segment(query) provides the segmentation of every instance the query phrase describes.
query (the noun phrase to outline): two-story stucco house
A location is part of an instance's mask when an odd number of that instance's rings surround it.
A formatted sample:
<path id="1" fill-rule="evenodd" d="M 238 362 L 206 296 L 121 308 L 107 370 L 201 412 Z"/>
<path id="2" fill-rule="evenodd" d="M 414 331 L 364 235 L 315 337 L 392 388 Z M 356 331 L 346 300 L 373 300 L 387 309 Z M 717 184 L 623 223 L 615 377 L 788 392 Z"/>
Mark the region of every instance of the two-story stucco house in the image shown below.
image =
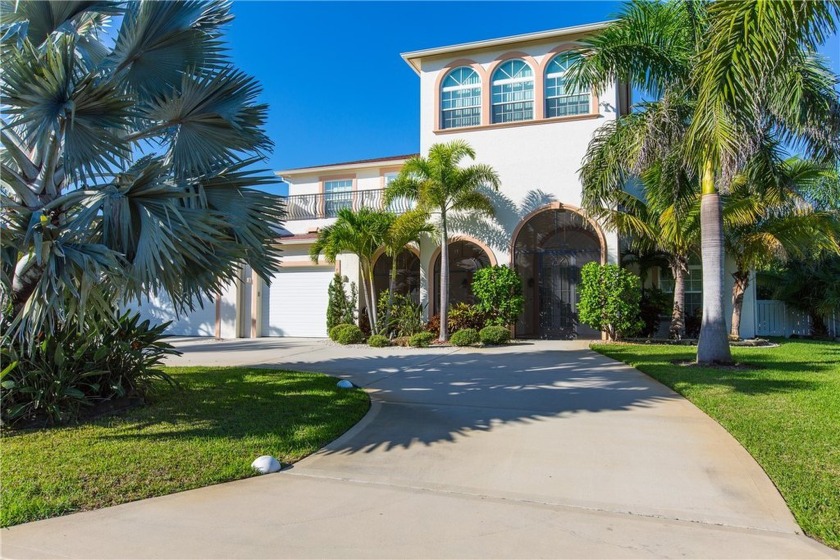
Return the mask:
<path id="1" fill-rule="evenodd" d="M 450 223 L 453 238 L 450 245 L 450 291 L 452 302 L 471 300 L 470 281 L 474 270 L 490 264 L 507 264 L 522 276 L 526 303 L 514 332 L 520 337 L 551 338 L 599 335 L 575 321 L 579 267 L 588 262 L 617 263 L 620 258 L 620 237 L 580 212 L 581 186 L 577 173 L 594 130 L 630 110 L 630 91 L 619 83 L 597 95 L 565 88 L 565 73 L 576 41 L 606 24 L 594 24 L 404 53 L 402 57 L 417 75 L 421 92 L 419 153 L 425 155 L 433 144 L 462 138 L 474 148 L 478 162 L 491 165 L 501 177 L 501 191 L 492 194 L 497 216 L 491 220 L 463 217 Z M 283 263 L 269 287 L 246 271 L 241 285 L 217 301 L 214 327 L 204 329 L 217 336 L 326 336 L 327 287 L 336 271 L 358 284 L 358 263 L 354 255 L 341 255 L 336 264 L 314 264 L 307 255 L 319 229 L 333 222 L 338 208 L 384 207 L 383 191 L 411 154 L 277 171 L 289 185 L 288 214 L 281 243 L 284 251 Z M 440 253 L 437 239 L 424 238 L 418 247 L 409 247 L 399 258 L 399 290 L 409 293 L 424 305 L 428 316 L 438 312 Z M 699 307 L 702 290 L 698 262 L 687 282 L 687 307 L 689 312 Z M 742 336 L 751 338 L 755 334 L 753 281 L 743 307 Z M 375 264 L 377 290 L 386 289 L 390 258 L 382 254 Z M 667 271 L 656 271 L 650 281 L 667 290 L 670 286 Z M 405 211 L 406 204 L 395 202 L 392 211 Z M 360 296 L 360 308 L 367 304 Z"/>

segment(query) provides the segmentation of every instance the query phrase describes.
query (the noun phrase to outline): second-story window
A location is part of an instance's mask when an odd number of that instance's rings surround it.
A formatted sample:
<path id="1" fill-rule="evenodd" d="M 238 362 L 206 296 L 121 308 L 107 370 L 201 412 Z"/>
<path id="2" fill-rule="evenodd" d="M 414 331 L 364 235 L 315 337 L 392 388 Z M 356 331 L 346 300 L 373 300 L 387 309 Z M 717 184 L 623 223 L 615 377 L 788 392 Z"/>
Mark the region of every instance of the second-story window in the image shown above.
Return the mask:
<path id="1" fill-rule="evenodd" d="M 449 72 L 441 86 L 440 98 L 441 104 L 441 129 L 471 126 L 478 126 L 480 122 L 481 100 L 481 88 L 480 77 L 471 67 L 458 67 Z"/>
<path id="2" fill-rule="evenodd" d="M 501 123 L 534 119 L 533 110 L 534 86 L 533 71 L 524 61 L 517 59 L 505 61 L 493 74 L 492 81 L 492 123 Z"/>
<path id="3" fill-rule="evenodd" d="M 339 209 L 352 207 L 352 193 L 353 179 L 342 179 L 340 180 L 330 180 L 324 182 L 324 213 L 325 217 L 336 217 Z"/>
<path id="4" fill-rule="evenodd" d="M 579 55 L 561 53 L 553 58 L 546 69 L 545 84 L 545 113 L 546 118 L 586 114 L 590 113 L 591 100 L 589 91 L 573 90 L 567 86 L 565 77 L 568 70 Z"/>

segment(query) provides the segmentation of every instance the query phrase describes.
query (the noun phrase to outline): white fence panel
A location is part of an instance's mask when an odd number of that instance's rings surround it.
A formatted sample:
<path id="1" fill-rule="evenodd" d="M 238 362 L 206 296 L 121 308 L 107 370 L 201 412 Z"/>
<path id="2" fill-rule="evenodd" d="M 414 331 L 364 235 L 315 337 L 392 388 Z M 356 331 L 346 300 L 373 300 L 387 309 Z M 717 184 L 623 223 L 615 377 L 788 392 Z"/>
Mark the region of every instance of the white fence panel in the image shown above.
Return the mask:
<path id="1" fill-rule="evenodd" d="M 761 336 L 781 336 L 788 337 L 794 335 L 808 336 L 811 331 L 810 318 L 806 313 L 787 307 L 784 302 L 775 300 L 756 300 L 756 335 Z"/>

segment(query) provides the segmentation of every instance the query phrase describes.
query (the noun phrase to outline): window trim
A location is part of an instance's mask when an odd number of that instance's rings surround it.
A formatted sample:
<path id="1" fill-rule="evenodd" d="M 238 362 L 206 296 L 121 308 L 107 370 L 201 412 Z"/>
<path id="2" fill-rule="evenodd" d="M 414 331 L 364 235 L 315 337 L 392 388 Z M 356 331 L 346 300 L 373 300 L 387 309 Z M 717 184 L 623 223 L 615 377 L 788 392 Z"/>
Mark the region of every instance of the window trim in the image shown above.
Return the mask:
<path id="1" fill-rule="evenodd" d="M 587 113 L 576 113 L 572 115 L 559 115 L 549 116 L 549 99 L 559 99 L 565 97 L 572 97 L 569 94 L 561 96 L 548 96 L 549 79 L 554 79 L 558 77 L 564 77 L 566 71 L 555 73 L 549 73 L 549 68 L 556 59 L 565 56 L 574 56 L 567 51 L 571 49 L 566 50 L 546 55 L 547 59 L 544 67 L 542 84 L 544 101 L 543 108 L 543 118 L 548 119 L 560 118 L 590 114 L 593 112 L 593 94 L 590 88 L 586 93 L 589 107 Z"/>
<path id="2" fill-rule="evenodd" d="M 490 76 L 489 86 L 490 90 L 490 124 L 507 124 L 515 122 L 532 121 L 536 119 L 536 83 L 537 73 L 534 67 L 523 58 L 517 57 L 512 57 L 504 60 L 495 66 Z M 495 109 L 498 105 L 502 107 L 512 105 L 516 103 L 527 103 L 527 101 L 513 102 L 506 102 L 496 103 L 493 99 L 496 94 L 496 87 L 517 84 L 524 84 L 529 82 L 532 84 L 531 91 L 531 116 L 527 118 L 511 120 L 495 121 Z M 503 66 L 515 63 L 517 60 L 530 70 L 531 75 L 527 77 L 521 77 L 517 78 L 513 77 L 502 78 L 497 80 L 495 76 L 502 71 Z M 506 92 L 501 92 L 502 96 Z"/>

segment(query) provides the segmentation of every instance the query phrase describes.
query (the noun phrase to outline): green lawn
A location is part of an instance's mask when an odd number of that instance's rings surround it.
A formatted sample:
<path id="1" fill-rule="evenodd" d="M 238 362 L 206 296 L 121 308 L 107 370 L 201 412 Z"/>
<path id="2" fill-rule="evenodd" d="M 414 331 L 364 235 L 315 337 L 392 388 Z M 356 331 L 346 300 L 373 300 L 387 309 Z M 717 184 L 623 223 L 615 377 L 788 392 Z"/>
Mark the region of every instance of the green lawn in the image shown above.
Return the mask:
<path id="1" fill-rule="evenodd" d="M 801 341 L 779 341 L 782 346 L 775 348 L 733 348 L 734 357 L 738 362 L 758 366 L 750 370 L 739 370 L 675 366 L 671 360 L 693 360 L 697 348 L 654 345 L 592 344 L 594 350 L 634 366 L 683 395 L 727 429 L 758 461 L 779 489 L 804 531 L 832 547 L 840 548 L 840 343 Z"/>
<path id="2" fill-rule="evenodd" d="M 82 510 L 88 510 L 252 476 L 251 462 L 259 455 L 269 454 L 288 464 L 309 455 L 350 428 L 366 413 L 370 402 L 364 391 L 336 389 L 336 379 L 319 374 L 242 368 L 167 368 L 184 390 L 161 386 L 151 399 L 151 405 L 77 426 L 5 433 L 0 440 L 0 485 L 2 489 L 2 527 Z"/>

